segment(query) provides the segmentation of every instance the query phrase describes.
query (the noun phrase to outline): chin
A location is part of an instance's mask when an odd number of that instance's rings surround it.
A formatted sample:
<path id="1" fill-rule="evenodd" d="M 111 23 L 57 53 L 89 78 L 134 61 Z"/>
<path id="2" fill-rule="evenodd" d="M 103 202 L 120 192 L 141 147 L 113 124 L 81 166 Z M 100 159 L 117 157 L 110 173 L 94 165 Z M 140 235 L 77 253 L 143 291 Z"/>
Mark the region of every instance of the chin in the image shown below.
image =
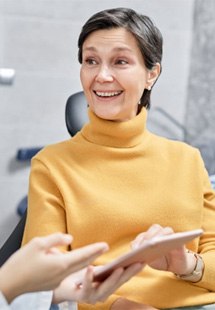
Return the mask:
<path id="1" fill-rule="evenodd" d="M 92 108 L 92 110 L 99 118 L 112 121 L 117 121 L 119 118 L 119 114 L 114 112 L 114 111 L 110 110 L 112 111 L 107 111 L 107 109 L 103 109 L 97 108 L 93 107 L 95 108 Z"/>
<path id="2" fill-rule="evenodd" d="M 117 121 L 117 118 L 115 116 L 104 113 L 98 113 L 94 112 L 98 117 L 105 120 L 116 121 Z"/>

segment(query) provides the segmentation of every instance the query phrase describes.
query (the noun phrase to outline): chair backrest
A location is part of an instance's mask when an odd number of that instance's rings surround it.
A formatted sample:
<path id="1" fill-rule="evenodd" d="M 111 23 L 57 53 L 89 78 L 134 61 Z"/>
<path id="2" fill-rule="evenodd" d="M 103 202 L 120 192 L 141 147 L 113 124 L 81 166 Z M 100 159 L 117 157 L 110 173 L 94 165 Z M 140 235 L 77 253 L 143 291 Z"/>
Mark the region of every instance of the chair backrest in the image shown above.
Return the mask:
<path id="1" fill-rule="evenodd" d="M 65 114 L 65 120 L 67 129 L 70 135 L 73 136 L 79 131 L 88 120 L 87 107 L 87 102 L 83 92 L 79 92 L 74 94 L 69 97 L 66 103 Z M 25 223 L 26 222 L 27 210 L 26 210 L 20 221 L 12 232 L 9 237 L 3 245 L 0 250 L 0 266 L 2 266 L 5 261 L 17 250 L 20 248 L 24 231 Z"/>
<path id="2" fill-rule="evenodd" d="M 66 104 L 65 115 L 66 126 L 68 131 L 71 136 L 73 136 L 82 128 L 84 124 L 88 122 L 87 103 L 83 90 L 70 96 L 68 99 Z"/>
<path id="3" fill-rule="evenodd" d="M 4 264 L 7 259 L 16 251 L 20 248 L 22 241 L 26 219 L 27 214 L 27 210 L 26 210 L 21 219 L 9 237 L 1 248 L 0 251 L 0 267 Z"/>

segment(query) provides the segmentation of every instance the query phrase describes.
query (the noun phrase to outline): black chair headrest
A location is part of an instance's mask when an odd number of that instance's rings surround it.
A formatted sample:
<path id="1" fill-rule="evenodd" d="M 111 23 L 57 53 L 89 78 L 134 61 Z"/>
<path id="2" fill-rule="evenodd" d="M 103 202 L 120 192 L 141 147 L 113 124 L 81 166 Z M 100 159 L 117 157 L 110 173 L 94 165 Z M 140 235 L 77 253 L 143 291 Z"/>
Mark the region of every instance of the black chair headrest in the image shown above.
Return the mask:
<path id="1" fill-rule="evenodd" d="M 66 126 L 68 131 L 71 136 L 74 136 L 83 126 L 85 124 L 89 121 L 88 117 L 87 106 L 88 105 L 83 91 L 81 91 L 70 96 L 67 101 L 66 104 L 65 116 Z"/>

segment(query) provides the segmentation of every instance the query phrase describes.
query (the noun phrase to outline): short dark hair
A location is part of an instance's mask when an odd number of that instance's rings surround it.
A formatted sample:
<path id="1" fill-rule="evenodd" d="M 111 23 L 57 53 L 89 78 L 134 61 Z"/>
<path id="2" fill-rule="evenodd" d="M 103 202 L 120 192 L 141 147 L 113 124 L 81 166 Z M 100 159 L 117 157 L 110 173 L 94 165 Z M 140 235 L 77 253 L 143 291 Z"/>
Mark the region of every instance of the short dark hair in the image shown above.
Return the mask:
<path id="1" fill-rule="evenodd" d="M 146 68 L 150 70 L 158 63 L 161 65 L 163 40 L 162 35 L 159 30 L 154 24 L 151 19 L 147 16 L 140 14 L 129 8 L 115 8 L 101 11 L 95 14 L 90 18 L 87 21 L 82 28 L 78 41 L 78 59 L 81 64 L 82 62 L 82 50 L 84 42 L 86 39 L 92 32 L 104 29 L 123 28 L 130 32 L 135 38 L 142 55 Z M 148 108 L 150 108 L 150 98 L 151 90 L 145 89 L 142 95 L 141 100 L 141 106 Z"/>

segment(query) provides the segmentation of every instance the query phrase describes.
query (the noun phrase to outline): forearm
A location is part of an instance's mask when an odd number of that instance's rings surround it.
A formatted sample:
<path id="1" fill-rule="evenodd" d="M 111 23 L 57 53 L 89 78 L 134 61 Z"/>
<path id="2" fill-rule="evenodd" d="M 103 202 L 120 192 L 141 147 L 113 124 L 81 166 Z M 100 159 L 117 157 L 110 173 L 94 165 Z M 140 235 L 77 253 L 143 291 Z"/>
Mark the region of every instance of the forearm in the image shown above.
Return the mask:
<path id="1" fill-rule="evenodd" d="M 215 280 L 214 282 L 215 276 L 214 264 L 215 256 L 215 251 L 211 252 L 205 253 L 201 255 L 204 261 L 204 265 L 205 265 L 203 276 L 200 282 L 194 283 L 195 285 L 209 290 L 210 291 L 215 291 Z"/>
<path id="2" fill-rule="evenodd" d="M 4 269 L 4 267 L 2 267 L 0 271 L 0 290 L 3 294 L 9 305 L 18 295 L 19 295 L 23 293 L 20 288 L 20 285 L 17 283 L 16 278 L 15 276 L 13 280 L 12 280 L 9 274 L 5 274 Z"/>
<path id="3" fill-rule="evenodd" d="M 13 291 L 12 289 L 11 291 L 11 289 L 6 286 L 8 285 L 2 285 L 2 283 L 0 283 L 0 290 L 4 296 L 4 297 L 8 304 L 10 304 L 13 300 L 14 298 L 18 296 L 19 295 L 14 294 Z"/>
<path id="4" fill-rule="evenodd" d="M 11 308 L 13 309 L 26 310 L 26 308 L 29 309 L 34 310 L 38 310 L 38 308 L 45 310 L 49 310 L 51 305 L 52 295 L 52 291 L 45 291 L 41 292 L 31 293 L 24 294 L 15 299 L 11 304 Z"/>

